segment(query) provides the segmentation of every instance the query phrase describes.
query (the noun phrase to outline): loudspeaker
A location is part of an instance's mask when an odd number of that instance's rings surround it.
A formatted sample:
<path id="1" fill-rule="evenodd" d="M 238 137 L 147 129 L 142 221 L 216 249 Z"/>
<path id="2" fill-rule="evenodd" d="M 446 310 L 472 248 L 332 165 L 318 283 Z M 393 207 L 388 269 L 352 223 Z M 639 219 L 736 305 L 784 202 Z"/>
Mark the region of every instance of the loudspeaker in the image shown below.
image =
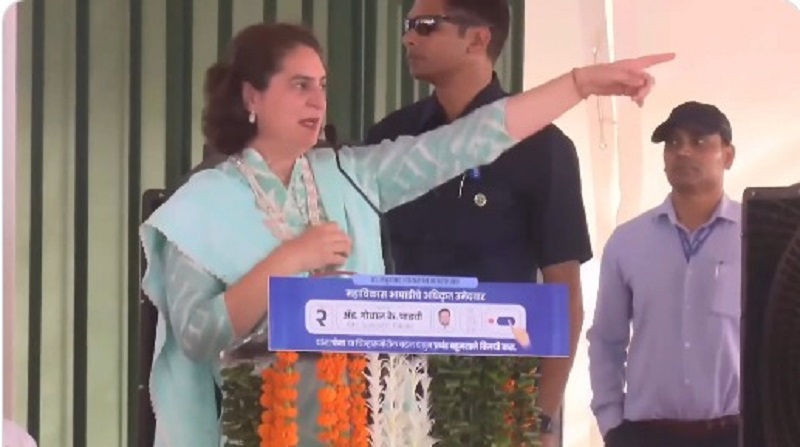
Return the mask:
<path id="1" fill-rule="evenodd" d="M 747 188 L 743 196 L 742 251 L 741 380 L 740 407 L 742 422 L 740 430 L 740 446 L 745 447 L 791 447 L 800 446 L 800 375 L 800 184 L 790 187 L 768 188 Z"/>

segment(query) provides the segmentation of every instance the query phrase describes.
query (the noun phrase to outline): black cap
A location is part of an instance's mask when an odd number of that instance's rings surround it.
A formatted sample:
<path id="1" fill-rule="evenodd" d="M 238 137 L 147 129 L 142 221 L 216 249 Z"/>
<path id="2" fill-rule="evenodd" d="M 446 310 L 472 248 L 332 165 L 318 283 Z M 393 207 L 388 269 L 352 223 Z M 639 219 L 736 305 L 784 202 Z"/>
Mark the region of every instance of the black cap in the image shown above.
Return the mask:
<path id="1" fill-rule="evenodd" d="M 700 136 L 719 134 L 722 140 L 728 145 L 732 140 L 732 131 L 731 126 L 727 118 L 718 108 L 712 105 L 691 101 L 682 104 L 674 108 L 667 119 L 655 129 L 650 140 L 654 143 L 660 143 L 666 141 L 675 129 L 681 129 Z"/>

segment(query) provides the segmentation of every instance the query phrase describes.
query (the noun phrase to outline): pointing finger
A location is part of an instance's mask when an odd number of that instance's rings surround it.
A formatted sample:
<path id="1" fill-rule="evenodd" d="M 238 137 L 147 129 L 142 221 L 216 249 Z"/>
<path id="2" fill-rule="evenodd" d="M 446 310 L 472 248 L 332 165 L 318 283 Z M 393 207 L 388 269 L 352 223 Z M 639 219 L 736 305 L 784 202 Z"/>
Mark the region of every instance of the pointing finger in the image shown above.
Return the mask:
<path id="1" fill-rule="evenodd" d="M 658 64 L 668 62 L 676 58 L 676 53 L 661 53 L 659 54 L 653 54 L 631 59 L 627 60 L 630 65 L 630 67 L 638 70 L 642 70 Z"/>

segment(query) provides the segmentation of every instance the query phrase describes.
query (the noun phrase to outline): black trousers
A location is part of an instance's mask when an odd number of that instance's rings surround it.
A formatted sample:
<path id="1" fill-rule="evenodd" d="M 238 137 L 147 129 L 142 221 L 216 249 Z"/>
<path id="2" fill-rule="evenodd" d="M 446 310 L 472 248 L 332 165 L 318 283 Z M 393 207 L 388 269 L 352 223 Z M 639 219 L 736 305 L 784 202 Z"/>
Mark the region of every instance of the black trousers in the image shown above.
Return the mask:
<path id="1" fill-rule="evenodd" d="M 623 423 L 609 431 L 604 438 L 606 447 L 738 447 L 738 433 L 732 429 L 718 435 L 695 439 L 684 437 L 657 429 L 650 426 L 632 421 L 624 421 Z"/>

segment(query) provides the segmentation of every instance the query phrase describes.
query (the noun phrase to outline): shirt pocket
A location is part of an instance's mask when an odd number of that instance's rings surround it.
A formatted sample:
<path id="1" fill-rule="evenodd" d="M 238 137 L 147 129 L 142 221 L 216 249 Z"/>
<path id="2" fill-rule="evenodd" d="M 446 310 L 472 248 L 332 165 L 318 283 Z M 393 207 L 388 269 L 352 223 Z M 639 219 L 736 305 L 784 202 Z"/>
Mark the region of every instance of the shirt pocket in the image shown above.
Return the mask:
<path id="1" fill-rule="evenodd" d="M 741 314 L 741 264 L 738 262 L 733 262 L 725 260 L 717 260 L 713 268 L 714 284 L 714 290 L 711 297 L 711 303 L 710 310 L 713 315 L 732 318 L 739 319 Z"/>
<path id="2" fill-rule="evenodd" d="M 521 243 L 519 238 L 526 233 L 520 233 L 519 228 L 525 228 L 527 222 L 523 220 L 519 209 L 524 206 L 507 186 L 489 179 L 472 180 L 467 178 L 459 196 L 458 193 L 454 194 L 455 208 L 451 215 L 452 225 L 441 225 L 441 237 L 447 240 L 452 240 L 456 245 L 474 248 L 482 253 L 486 251 Z"/>

